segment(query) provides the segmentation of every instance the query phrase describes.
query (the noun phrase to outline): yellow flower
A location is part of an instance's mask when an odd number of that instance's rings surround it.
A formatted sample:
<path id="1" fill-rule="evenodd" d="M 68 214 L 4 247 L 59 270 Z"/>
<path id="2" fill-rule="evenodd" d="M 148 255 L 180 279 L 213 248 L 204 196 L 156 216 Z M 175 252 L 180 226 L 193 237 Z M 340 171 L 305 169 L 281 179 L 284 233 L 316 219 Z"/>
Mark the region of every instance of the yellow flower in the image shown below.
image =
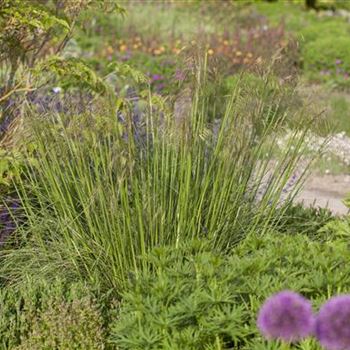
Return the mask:
<path id="1" fill-rule="evenodd" d="M 240 57 L 241 55 L 242 57 L 242 52 L 241 51 L 237 51 L 236 54 L 236 56 Z"/>
<path id="2" fill-rule="evenodd" d="M 288 42 L 284 40 L 283 39 L 280 43 L 281 46 L 283 47 L 287 46 Z"/>
<path id="3" fill-rule="evenodd" d="M 106 49 L 107 54 L 109 54 L 109 55 L 113 53 L 114 51 L 112 47 L 110 46 L 109 45 Z"/>
<path id="4" fill-rule="evenodd" d="M 124 45 L 120 45 L 119 49 L 122 53 L 123 52 L 127 50 L 127 46 L 123 44 Z"/>
<path id="5" fill-rule="evenodd" d="M 209 55 L 213 55 L 214 54 L 214 50 L 210 49 L 209 48 L 208 53 Z"/>
<path id="6" fill-rule="evenodd" d="M 247 52 L 247 58 L 252 58 L 253 56 L 253 54 L 249 52 L 248 54 Z"/>
<path id="7" fill-rule="evenodd" d="M 226 47 L 227 46 L 229 45 L 229 42 L 226 40 L 224 40 L 223 43 Z"/>

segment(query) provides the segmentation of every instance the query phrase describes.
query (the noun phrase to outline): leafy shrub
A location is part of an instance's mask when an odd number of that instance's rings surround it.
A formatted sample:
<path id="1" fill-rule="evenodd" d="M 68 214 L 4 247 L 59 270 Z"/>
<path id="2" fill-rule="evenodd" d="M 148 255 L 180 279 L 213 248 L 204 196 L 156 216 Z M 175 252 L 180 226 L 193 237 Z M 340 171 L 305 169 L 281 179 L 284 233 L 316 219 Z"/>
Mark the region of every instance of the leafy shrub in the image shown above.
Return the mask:
<path id="1" fill-rule="evenodd" d="M 120 13 L 125 12 L 115 1 L 109 5 L 107 2 L 101 1 L 94 2 L 89 0 L 59 2 L 61 1 L 48 1 L 33 0 L 28 3 L 18 0 L 0 0 L 0 25 L 3 29 L 0 35 L 0 68 L 4 73 L 0 77 L 0 146 L 7 145 L 3 139 L 11 132 L 20 116 L 19 106 L 22 105 L 28 92 L 35 91 L 38 87 L 47 84 L 53 77 L 49 74 L 43 74 L 44 71 L 50 71 L 60 77 L 66 86 L 71 85 L 82 87 L 87 87 L 99 93 L 105 92 L 105 86 L 100 78 L 81 59 L 57 57 L 63 50 L 72 36 L 79 14 L 88 7 L 110 7 Z M 50 57 L 48 61 L 42 62 L 46 57 Z"/>
<path id="2" fill-rule="evenodd" d="M 299 29 L 299 32 L 302 37 L 301 45 L 307 50 L 309 44 L 318 40 L 326 37 L 330 37 L 334 38 L 343 37 L 348 35 L 350 30 L 348 24 L 344 21 L 331 19 L 325 20 L 318 19 L 315 15 L 314 18 L 305 21 L 305 27 Z"/>
<path id="3" fill-rule="evenodd" d="M 345 240 L 349 238 L 350 234 L 350 223 L 349 218 L 350 217 L 346 216 L 342 218 L 336 218 L 327 223 L 323 228 L 319 230 L 318 235 L 324 239 L 330 240 L 330 237 L 334 237 Z"/>
<path id="4" fill-rule="evenodd" d="M 103 321 L 101 313 L 92 294 L 87 287 L 80 283 L 74 283 L 70 285 L 57 281 L 50 283 L 35 281 L 35 284 L 28 282 L 17 289 L 8 286 L 0 290 L 0 305 L 1 309 L 0 320 L 0 343 L 2 349 L 35 349 L 39 350 L 50 349 L 89 349 L 93 350 L 104 349 L 104 338 Z"/>
<path id="5" fill-rule="evenodd" d="M 312 207 L 306 208 L 301 204 L 297 204 L 292 206 L 287 209 L 279 223 L 278 228 L 275 228 L 280 232 L 291 234 L 301 233 L 311 238 L 317 239 L 321 238 L 320 235 L 320 231 L 329 223 L 334 219 L 332 212 L 328 209 L 323 208 L 319 207 Z"/>
<path id="6" fill-rule="evenodd" d="M 349 85 L 350 77 L 350 40 L 348 36 L 338 36 L 336 40 L 331 36 L 326 36 L 313 42 L 308 43 L 303 54 L 305 72 L 309 73 L 311 78 L 321 81 L 327 81 L 331 80 L 340 85 L 341 86 L 345 86 Z"/>
<path id="7" fill-rule="evenodd" d="M 277 233 L 271 233 L 264 236 L 250 235 L 235 249 L 230 257 L 220 256 L 213 252 L 209 246 L 195 244 L 177 249 L 169 248 L 157 248 L 149 257 L 153 267 L 153 272 L 145 273 L 137 278 L 124 296 L 119 319 L 115 320 L 111 335 L 111 341 L 121 349 L 272 349 L 279 348 L 276 343 L 270 347 L 265 344 L 256 330 L 256 315 L 263 301 L 272 294 L 281 290 L 290 289 L 301 293 L 312 300 L 316 309 L 330 295 L 350 291 L 350 278 L 343 269 L 349 262 L 349 249 L 345 240 L 336 240 L 323 243 L 309 240 L 305 235 L 281 235 Z M 306 340 L 300 344 L 299 349 L 320 349 L 315 345 L 310 347 L 312 340 Z"/>

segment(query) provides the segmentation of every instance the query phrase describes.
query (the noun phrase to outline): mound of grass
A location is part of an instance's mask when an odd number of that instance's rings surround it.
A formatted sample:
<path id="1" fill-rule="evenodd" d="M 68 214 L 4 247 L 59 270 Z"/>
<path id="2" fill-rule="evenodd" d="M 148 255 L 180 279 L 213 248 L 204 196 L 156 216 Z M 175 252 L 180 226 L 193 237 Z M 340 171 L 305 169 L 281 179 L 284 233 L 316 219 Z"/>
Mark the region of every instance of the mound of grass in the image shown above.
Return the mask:
<path id="1" fill-rule="evenodd" d="M 51 121 L 35 123 L 33 130 L 36 147 L 36 161 L 27 165 L 22 180 L 16 186 L 26 218 L 16 238 L 22 247 L 6 250 L 0 272 L 12 283 L 18 282 L 25 276 L 45 276 L 49 279 L 61 274 L 74 280 L 78 278 L 87 279 L 107 288 L 124 289 L 131 274 L 138 274 L 149 267 L 139 258 L 155 246 L 170 245 L 177 247 L 180 243 L 196 237 L 209 239 L 214 249 L 227 253 L 239 242 L 252 232 L 266 232 L 271 222 L 277 222 L 288 205 L 293 193 L 284 201 L 280 201 L 284 187 L 291 176 L 303 151 L 303 136 L 309 126 L 303 121 L 300 131 L 291 135 L 286 148 L 278 155 L 272 155 L 271 150 L 277 147 L 277 131 L 283 128 L 287 113 L 277 117 L 278 106 L 270 106 L 268 119 L 263 122 L 267 108 L 261 100 L 247 111 L 239 83 L 232 96 L 228 98 L 223 118 L 214 125 L 207 122 L 209 106 L 205 86 L 204 70 L 198 72 L 199 85 L 193 93 L 191 104 L 178 107 L 178 112 L 171 116 L 148 100 L 150 108 L 141 115 L 124 114 L 122 123 L 111 113 L 66 118 L 57 116 Z"/>

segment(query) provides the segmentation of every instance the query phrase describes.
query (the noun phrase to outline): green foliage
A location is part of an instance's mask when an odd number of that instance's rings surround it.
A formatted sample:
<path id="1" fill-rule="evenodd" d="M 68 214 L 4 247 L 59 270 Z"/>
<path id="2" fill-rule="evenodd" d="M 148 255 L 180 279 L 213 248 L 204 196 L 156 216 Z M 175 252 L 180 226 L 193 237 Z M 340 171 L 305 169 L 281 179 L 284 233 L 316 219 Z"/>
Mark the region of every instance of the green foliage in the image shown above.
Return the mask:
<path id="1" fill-rule="evenodd" d="M 107 287 L 124 288 L 130 272 L 138 273 L 147 267 L 136 258 L 155 246 L 167 244 L 177 245 L 194 237 L 207 237 L 218 250 L 228 251 L 250 232 L 266 232 L 273 217 L 277 220 L 289 204 L 288 198 L 281 204 L 280 199 L 284 187 L 291 175 L 303 151 L 303 134 L 308 124 L 301 125 L 301 133 L 292 134 L 290 142 L 294 147 L 286 147 L 274 160 L 276 165 L 272 172 L 269 166 L 271 158 L 263 156 L 266 150 L 276 146 L 276 139 L 270 136 L 272 130 L 278 130 L 284 119 L 272 119 L 262 127 L 258 123 L 262 116 L 263 103 L 242 114 L 238 91 L 228 100 L 221 126 L 216 128 L 206 122 L 209 106 L 204 92 L 205 83 L 200 81 L 190 103 L 174 116 L 160 109 L 162 101 L 149 100 L 139 124 L 132 123 L 134 116 L 122 111 L 125 122 L 119 124 L 114 114 L 99 107 L 100 114 L 68 119 L 54 115 L 54 123 L 40 119 L 38 125 L 34 125 L 37 161 L 35 165 L 29 164 L 17 188 L 28 219 L 23 229 L 23 249 L 11 249 L 1 267 L 4 274 L 14 282 L 21 280 L 25 274 L 51 276 L 61 272 L 73 278 L 87 278 Z"/>
<path id="2" fill-rule="evenodd" d="M 0 36 L 0 60 L 8 59 L 13 67 L 18 66 L 19 60 L 23 61 L 28 60 L 35 48 L 39 49 L 43 40 L 47 40 L 46 36 L 50 33 L 58 35 L 63 31 L 63 35 L 70 30 L 69 18 L 61 18 L 56 15 L 50 10 L 49 6 L 43 6 L 41 1 L 33 1 L 25 3 L 19 0 L 2 0 L 0 4 L 0 24 L 3 29 Z"/>
<path id="3" fill-rule="evenodd" d="M 134 81 L 138 84 L 147 83 L 149 83 L 149 81 L 145 75 L 139 71 L 136 70 L 131 67 L 127 64 L 122 64 L 118 63 L 114 62 L 116 63 L 112 63 L 110 67 L 120 76 L 123 77 L 131 76 Z"/>
<path id="4" fill-rule="evenodd" d="M 104 349 L 104 339 L 103 320 L 95 299 L 89 289 L 83 284 L 77 282 L 68 286 L 66 283 L 57 280 L 52 283 L 28 281 L 18 289 L 8 287 L 0 289 L 0 347 L 5 350 L 10 349 L 23 350 L 27 349 L 40 350 L 50 349 L 65 350 L 70 349 L 93 350 Z"/>
<path id="5" fill-rule="evenodd" d="M 350 79 L 349 75 L 350 69 L 350 40 L 348 36 L 338 36 L 335 41 L 333 36 L 326 36 L 308 44 L 303 56 L 304 60 L 304 68 L 311 78 L 321 81 L 327 81 L 331 80 L 338 85 L 343 86 L 349 85 Z"/>
<path id="6" fill-rule="evenodd" d="M 244 326 L 248 319 L 248 314 L 239 303 L 230 283 L 235 276 L 230 268 L 225 266 L 225 259 L 208 251 L 197 256 L 187 249 L 159 248 L 148 258 L 156 273 L 146 273 L 141 276 L 129 288 L 130 292 L 124 295 L 121 314 L 112 331 L 112 341 L 121 349 L 177 349 L 199 350 L 204 349 L 219 349 L 226 342 L 236 346 L 253 331 Z"/>
<path id="7" fill-rule="evenodd" d="M 322 12 L 304 11 L 302 6 L 288 2 L 279 1 L 273 4 L 261 3 L 254 5 L 258 12 L 266 16 L 271 23 L 278 23 L 282 18 L 285 22 L 287 30 L 296 35 L 300 43 L 300 51 L 303 71 L 306 77 L 309 81 L 327 83 L 332 87 L 349 88 L 350 63 L 349 56 L 349 39 L 350 27 L 345 18 L 338 16 L 328 16 Z M 339 2 L 333 1 L 328 3 L 336 6 L 341 9 L 341 3 L 345 4 L 347 1 Z M 341 64 L 336 64 L 337 59 L 341 61 Z"/>
<path id="8" fill-rule="evenodd" d="M 239 74 L 228 77 L 225 81 L 227 91 L 232 91 L 238 85 L 242 86 L 241 90 L 242 98 L 246 101 L 242 110 L 248 110 L 259 104 L 263 106 L 262 117 L 258 122 L 259 123 L 258 127 L 262 130 L 264 129 L 264 125 L 275 122 L 275 119 L 283 120 L 291 125 L 296 122 L 295 118 L 296 118 L 295 112 L 302 107 L 302 102 L 300 98 L 296 93 L 294 88 L 289 84 L 284 84 L 279 81 L 278 77 L 271 75 L 260 75 L 251 73 Z M 285 113 L 289 114 L 286 119 Z"/>
<path id="9" fill-rule="evenodd" d="M 10 152 L 0 148 L 0 186 L 11 186 L 13 178 L 19 175 L 21 166 L 24 160 L 22 154 L 19 152 Z"/>
<path id="10" fill-rule="evenodd" d="M 343 218 L 339 218 L 332 220 L 328 223 L 323 228 L 319 230 L 318 234 L 321 238 L 330 240 L 330 237 L 334 237 L 345 240 L 349 239 L 350 233 L 350 224 L 349 217 L 345 217 Z"/>
<path id="11" fill-rule="evenodd" d="M 280 232 L 291 234 L 303 234 L 307 236 L 312 239 L 320 238 L 320 231 L 330 222 L 334 219 L 331 211 L 327 209 L 323 208 L 312 207 L 306 208 L 301 204 L 296 204 L 287 209 L 279 223 L 278 228 L 275 228 Z"/>
<path id="12" fill-rule="evenodd" d="M 325 37 L 342 37 L 348 35 L 350 29 L 346 22 L 341 21 L 332 19 L 318 19 L 314 18 L 313 20 L 306 21 L 305 27 L 298 29 L 301 36 L 301 43 L 307 51 L 308 44 L 316 41 Z M 327 29 L 325 32 L 325 28 Z"/>
<path id="13" fill-rule="evenodd" d="M 12 121 L 16 118 L 15 112 L 23 102 L 27 93 L 36 90 L 38 86 L 46 85 L 55 74 L 63 87 L 73 87 L 84 88 L 101 94 L 110 91 L 104 81 L 81 59 L 69 57 L 65 58 L 59 56 L 73 35 L 74 28 L 82 11 L 91 8 L 98 8 L 103 11 L 111 11 L 124 15 L 124 9 L 120 7 L 116 1 L 93 1 L 87 0 L 47 1 L 35 0 L 31 1 L 11 0 L 0 0 L 0 25 L 2 29 L 0 36 L 0 68 L 4 68 L 5 73 L 0 80 L 1 93 L 0 100 L 0 123 Z M 5 127 L 0 134 L 0 140 L 11 133 L 11 127 Z M 19 98 L 21 94 L 23 98 Z"/>
<path id="14" fill-rule="evenodd" d="M 101 94 L 106 93 L 107 87 L 102 79 L 85 63 L 80 59 L 71 57 L 65 59 L 58 57 L 51 57 L 48 59 L 36 66 L 36 73 L 37 75 L 43 72 L 53 73 L 57 78 L 58 83 L 64 88 L 76 87 L 82 89 L 87 89 Z"/>
<path id="15" fill-rule="evenodd" d="M 273 293 L 285 289 L 289 289 L 300 292 L 312 300 L 316 310 L 325 299 L 333 294 L 350 292 L 350 278 L 344 269 L 349 263 L 349 249 L 346 239 L 329 240 L 323 243 L 309 240 L 305 235 L 282 235 L 275 232 L 262 236 L 253 234 L 246 238 L 232 253 L 231 257 L 224 257 L 213 252 L 210 245 L 188 244 L 177 249 L 164 247 L 156 249 L 148 258 L 152 265 L 152 272 L 145 273 L 135 279 L 124 296 L 119 320 L 115 320 L 110 340 L 122 349 L 248 349 L 280 349 L 277 343 L 266 345 L 258 333 L 255 325 L 257 312 L 264 300 Z M 306 341 L 299 344 L 298 349 L 310 350 L 320 349 L 312 342 Z"/>

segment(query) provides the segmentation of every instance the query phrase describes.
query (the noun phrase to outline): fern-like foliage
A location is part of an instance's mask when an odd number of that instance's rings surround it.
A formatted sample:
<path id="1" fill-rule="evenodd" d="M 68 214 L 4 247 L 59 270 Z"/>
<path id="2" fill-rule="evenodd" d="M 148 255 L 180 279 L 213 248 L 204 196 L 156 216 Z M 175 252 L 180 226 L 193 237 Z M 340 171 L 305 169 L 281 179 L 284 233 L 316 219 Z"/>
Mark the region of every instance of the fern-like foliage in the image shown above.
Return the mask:
<path id="1" fill-rule="evenodd" d="M 105 93 L 107 90 L 107 86 L 101 77 L 99 77 L 96 72 L 87 65 L 83 60 L 73 57 L 64 59 L 55 55 L 49 59 L 42 62 L 35 67 L 35 73 L 38 74 L 44 71 L 53 74 L 58 79 L 59 83 L 63 88 L 78 87 L 82 89 L 86 89 L 100 93 Z"/>
<path id="2" fill-rule="evenodd" d="M 127 64 L 118 62 L 113 62 L 109 65 L 109 69 L 116 73 L 119 77 L 123 78 L 130 77 L 137 83 L 144 84 L 149 84 L 149 79 L 146 75 L 139 71 L 133 68 Z"/>

